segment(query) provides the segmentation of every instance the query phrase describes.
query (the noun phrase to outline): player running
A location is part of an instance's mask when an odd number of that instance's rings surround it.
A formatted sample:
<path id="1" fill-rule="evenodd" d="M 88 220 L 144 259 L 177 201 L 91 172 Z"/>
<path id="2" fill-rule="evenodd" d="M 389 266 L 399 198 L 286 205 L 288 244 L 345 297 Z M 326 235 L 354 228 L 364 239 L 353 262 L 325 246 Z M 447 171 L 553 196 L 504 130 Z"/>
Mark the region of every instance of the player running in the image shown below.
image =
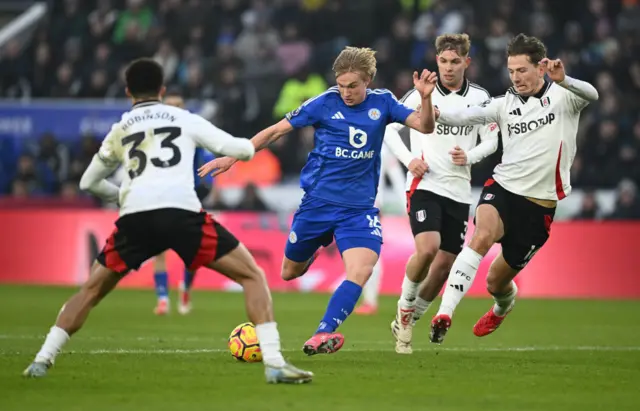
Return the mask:
<path id="1" fill-rule="evenodd" d="M 335 239 L 344 261 L 346 277 L 331 297 L 327 310 L 314 335 L 304 343 L 303 350 L 306 354 L 334 353 L 343 346 L 344 336 L 335 331 L 351 313 L 378 259 L 382 241 L 382 228 L 374 202 L 377 193 L 380 171 L 380 154 L 385 126 L 396 121 L 426 133 L 431 132 L 435 126 L 430 96 L 435 84 L 435 73 L 424 70 L 421 75 L 414 73 L 414 86 L 424 97 L 420 114 L 403 105 L 388 90 L 367 88 L 376 73 L 375 52 L 367 48 L 346 47 L 332 65 L 337 84 L 318 96 L 308 100 L 278 123 L 258 133 L 252 140 L 257 151 L 296 128 L 311 126 L 315 127 L 315 145 L 301 173 L 301 186 L 305 192 L 301 205 L 295 214 L 285 251 L 281 274 L 283 279 L 292 280 L 304 274 L 310 266 L 319 247 L 328 245 Z M 217 159 L 202 167 L 200 175 L 205 175 L 217 168 L 214 175 L 227 171 L 237 160 L 228 157 Z"/>
<path id="2" fill-rule="evenodd" d="M 244 289 L 249 319 L 255 324 L 264 360 L 266 377 L 268 383 L 301 383 L 311 381 L 313 374 L 296 368 L 285 362 L 281 352 L 279 334 L 273 316 L 271 298 L 264 274 L 244 245 L 208 214 L 202 211 L 194 187 L 193 161 L 196 145 L 243 160 L 250 160 L 256 151 L 248 140 L 235 138 L 198 116 L 176 107 L 165 105 L 160 102 L 165 91 L 162 66 L 150 59 L 139 59 L 130 64 L 125 73 L 127 95 L 131 97 L 134 106 L 113 127 L 82 177 L 80 187 L 100 197 L 120 204 L 120 216 L 115 229 L 92 267 L 89 279 L 63 306 L 34 361 L 23 373 L 29 377 L 44 377 L 64 344 L 81 328 L 90 312 L 117 284 L 129 271 L 137 269 L 146 260 L 168 249 L 173 249 L 191 271 L 203 266 L 213 269 L 238 282 Z M 129 173 L 120 188 L 105 180 L 121 163 Z"/>
<path id="3" fill-rule="evenodd" d="M 493 178 L 486 182 L 476 212 L 476 227 L 469 245 L 463 249 L 454 262 L 438 313 L 432 320 L 430 340 L 440 344 L 450 326 L 454 310 L 471 286 L 481 260 L 496 241 L 502 244 L 502 251 L 492 262 L 487 279 L 487 288 L 496 303 L 474 326 L 473 331 L 476 336 L 485 336 L 496 330 L 514 306 L 517 288 L 512 280 L 528 263 L 548 239 L 557 203 L 571 193 L 570 170 L 576 151 L 576 135 L 581 111 L 591 102 L 598 100 L 598 92 L 591 84 L 567 76 L 561 61 L 547 58 L 545 45 L 537 38 L 520 34 L 510 41 L 507 48 L 509 74 L 513 85 L 504 96 L 492 98 L 483 104 L 456 111 L 445 108 L 435 109 L 439 124 L 449 126 L 463 126 L 496 122 L 502 131 L 504 150 L 502 161 L 494 170 Z"/>
<path id="4" fill-rule="evenodd" d="M 402 161 L 409 170 L 407 174 L 407 210 L 414 238 L 416 250 L 407 262 L 401 297 L 398 302 L 396 317 L 390 325 L 396 341 L 396 353 L 412 354 L 412 327 L 425 312 L 444 286 L 453 262 L 462 249 L 467 228 L 471 197 L 471 166 L 496 151 L 498 144 L 498 126 L 494 123 L 484 126 L 449 126 L 438 124 L 432 135 L 426 136 L 414 130 L 410 131 L 411 153 L 404 144 L 398 132 L 405 127 L 397 123 L 387 126 L 385 142 L 398 159 Z M 471 44 L 467 34 L 446 34 L 438 37 L 435 42 L 439 79 L 432 97 L 434 106 L 443 109 L 448 109 L 478 105 L 490 98 L 488 91 L 465 79 L 465 71 L 471 61 L 469 54 Z M 417 108 L 422 99 L 415 90 L 410 90 L 402 100 L 408 107 Z M 482 142 L 476 146 L 478 133 Z"/>

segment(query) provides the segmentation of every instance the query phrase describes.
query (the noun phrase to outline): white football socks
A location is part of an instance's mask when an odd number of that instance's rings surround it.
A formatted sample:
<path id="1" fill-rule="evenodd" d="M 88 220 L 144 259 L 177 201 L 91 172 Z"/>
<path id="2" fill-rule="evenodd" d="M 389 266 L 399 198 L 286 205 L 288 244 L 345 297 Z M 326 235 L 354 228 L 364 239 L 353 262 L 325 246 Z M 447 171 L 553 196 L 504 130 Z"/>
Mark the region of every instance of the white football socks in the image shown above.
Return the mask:
<path id="1" fill-rule="evenodd" d="M 53 364 L 57 355 L 58 355 L 64 345 L 69 339 L 70 337 L 67 332 L 63 329 L 54 325 L 50 330 L 42 347 L 36 356 L 35 360 L 36 362 L 49 363 Z"/>
<path id="2" fill-rule="evenodd" d="M 517 294 L 518 289 L 514 281 L 511 281 L 512 289 L 509 293 L 501 295 L 493 295 L 495 303 L 493 309 L 494 313 L 499 316 L 505 316 L 512 307 L 515 302 L 515 298 Z"/>
<path id="3" fill-rule="evenodd" d="M 372 274 L 363 289 L 363 299 L 364 303 L 374 306 L 377 306 L 378 302 L 379 291 L 382 273 L 382 263 L 380 259 L 373 268 Z"/>
<path id="4" fill-rule="evenodd" d="M 402 285 L 402 293 L 400 298 L 398 302 L 398 306 L 403 309 L 410 309 L 414 308 L 415 304 L 416 297 L 418 289 L 420 282 L 414 282 L 408 278 L 406 273 Z"/>
<path id="5" fill-rule="evenodd" d="M 432 302 L 424 299 L 420 297 L 417 297 L 415 301 L 415 311 L 413 315 L 413 322 L 414 324 L 425 314 Z"/>
<path id="6" fill-rule="evenodd" d="M 285 365 L 285 360 L 282 354 L 279 333 L 277 329 L 277 322 L 270 322 L 256 325 L 256 332 L 263 357 L 263 361 L 265 365 L 279 368 Z"/>
<path id="7" fill-rule="evenodd" d="M 472 285 L 480 263 L 483 257 L 471 248 L 465 247 L 457 257 L 450 272 L 445 290 L 439 310 L 437 315 L 444 314 L 453 316 L 455 309 Z"/>

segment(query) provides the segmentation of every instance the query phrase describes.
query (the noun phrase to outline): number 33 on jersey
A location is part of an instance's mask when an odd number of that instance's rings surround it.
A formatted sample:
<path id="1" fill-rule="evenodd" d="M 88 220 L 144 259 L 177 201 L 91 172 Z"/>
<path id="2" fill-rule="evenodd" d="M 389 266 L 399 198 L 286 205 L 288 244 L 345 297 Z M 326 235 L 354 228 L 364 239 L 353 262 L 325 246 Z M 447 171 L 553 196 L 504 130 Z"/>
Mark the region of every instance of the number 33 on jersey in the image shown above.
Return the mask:
<path id="1" fill-rule="evenodd" d="M 250 159 L 254 152 L 253 146 L 247 139 L 238 139 L 217 128 L 203 118 L 180 108 L 165 105 L 158 102 L 147 102 L 134 105 L 131 111 L 124 113 L 120 121 L 114 125 L 102 144 L 97 156 L 108 166 L 115 167 L 121 163 L 127 171 L 127 175 L 120 188 L 120 215 L 160 208 L 177 208 L 198 212 L 202 207 L 194 189 L 193 165 L 196 147 L 202 147 L 213 152 L 241 159 Z"/>

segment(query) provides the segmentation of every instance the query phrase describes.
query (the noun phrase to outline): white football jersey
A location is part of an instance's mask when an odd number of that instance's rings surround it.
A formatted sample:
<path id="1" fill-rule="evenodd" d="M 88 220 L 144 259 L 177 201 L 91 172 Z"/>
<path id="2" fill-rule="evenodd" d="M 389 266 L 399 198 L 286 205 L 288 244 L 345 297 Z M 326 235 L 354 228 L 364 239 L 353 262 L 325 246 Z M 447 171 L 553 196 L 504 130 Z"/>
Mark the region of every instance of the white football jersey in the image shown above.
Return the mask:
<path id="1" fill-rule="evenodd" d="M 202 207 L 194 188 L 194 159 L 196 147 L 202 147 L 212 152 L 247 160 L 251 158 L 255 151 L 252 143 L 248 139 L 235 138 L 214 126 L 209 122 L 201 117 L 183 109 L 154 102 L 143 102 L 133 106 L 132 110 L 123 114 L 121 120 L 114 125 L 102 143 L 97 156 L 110 168 L 122 164 L 126 174 L 119 190 L 120 215 L 165 208 L 176 208 L 199 212 Z"/>
<path id="2" fill-rule="evenodd" d="M 469 204 L 472 202 L 471 189 L 471 164 L 479 161 L 488 155 L 496 151 L 498 144 L 498 135 L 499 131 L 496 124 L 484 126 L 477 125 L 465 126 L 451 126 L 437 123 L 434 132 L 430 134 L 424 134 L 416 130 L 410 129 L 410 147 L 412 158 L 421 158 L 429 165 L 429 170 L 421 179 L 413 177 L 411 173 L 407 172 L 406 190 L 410 192 L 417 190 L 426 190 L 451 199 L 457 202 Z M 487 91 L 479 86 L 470 82 L 465 78 L 460 90 L 456 91 L 449 90 L 439 81 L 432 95 L 432 102 L 434 106 L 447 110 L 457 109 L 481 104 L 490 97 Z M 458 166 L 453 163 L 450 152 L 456 145 L 463 149 L 468 154 L 469 166 Z M 414 89 L 405 94 L 401 101 L 409 107 L 418 110 L 421 103 L 421 95 Z M 476 145 L 478 133 L 484 144 L 483 153 L 470 153 Z M 403 127 L 397 123 L 389 126 L 398 130 Z"/>
<path id="3" fill-rule="evenodd" d="M 576 153 L 576 138 L 580 113 L 588 105 L 589 101 L 553 82 L 546 81 L 539 93 L 529 97 L 519 95 L 512 86 L 505 95 L 492 98 L 479 106 L 460 111 L 441 111 L 438 122 L 449 125 L 482 124 L 497 122 L 502 131 L 503 151 L 502 161 L 494 170 L 493 178 L 508 191 L 520 195 L 538 199 L 553 200 L 561 200 L 571 192 L 570 177 L 570 169 Z"/>
<path id="4" fill-rule="evenodd" d="M 404 172 L 399 162 L 389 150 L 387 146 L 383 144 L 381 151 L 381 169 L 379 181 L 378 192 L 375 203 L 375 206 L 379 208 L 384 206 L 385 202 L 385 192 L 384 188 L 385 178 L 388 177 L 391 184 L 391 193 L 399 199 L 404 199 Z"/>

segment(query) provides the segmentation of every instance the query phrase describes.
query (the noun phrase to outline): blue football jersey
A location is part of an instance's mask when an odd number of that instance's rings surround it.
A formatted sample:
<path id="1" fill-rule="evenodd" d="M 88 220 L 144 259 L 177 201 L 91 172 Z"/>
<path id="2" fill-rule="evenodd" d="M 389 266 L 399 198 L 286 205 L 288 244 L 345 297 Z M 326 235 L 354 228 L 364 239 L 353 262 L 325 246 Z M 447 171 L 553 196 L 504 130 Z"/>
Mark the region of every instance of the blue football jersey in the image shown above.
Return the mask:
<path id="1" fill-rule="evenodd" d="M 333 86 L 323 93 L 307 101 L 285 116 L 295 129 L 313 125 L 315 129 L 314 146 L 301 173 L 301 187 L 307 195 L 337 204 L 358 207 L 372 207 L 377 194 L 381 165 L 381 149 L 386 126 L 393 122 L 404 123 L 407 117 L 414 111 L 400 103 L 390 91 L 383 89 L 367 90 L 367 96 L 363 102 L 355 106 L 347 106 L 340 97 L 338 86 Z"/>

